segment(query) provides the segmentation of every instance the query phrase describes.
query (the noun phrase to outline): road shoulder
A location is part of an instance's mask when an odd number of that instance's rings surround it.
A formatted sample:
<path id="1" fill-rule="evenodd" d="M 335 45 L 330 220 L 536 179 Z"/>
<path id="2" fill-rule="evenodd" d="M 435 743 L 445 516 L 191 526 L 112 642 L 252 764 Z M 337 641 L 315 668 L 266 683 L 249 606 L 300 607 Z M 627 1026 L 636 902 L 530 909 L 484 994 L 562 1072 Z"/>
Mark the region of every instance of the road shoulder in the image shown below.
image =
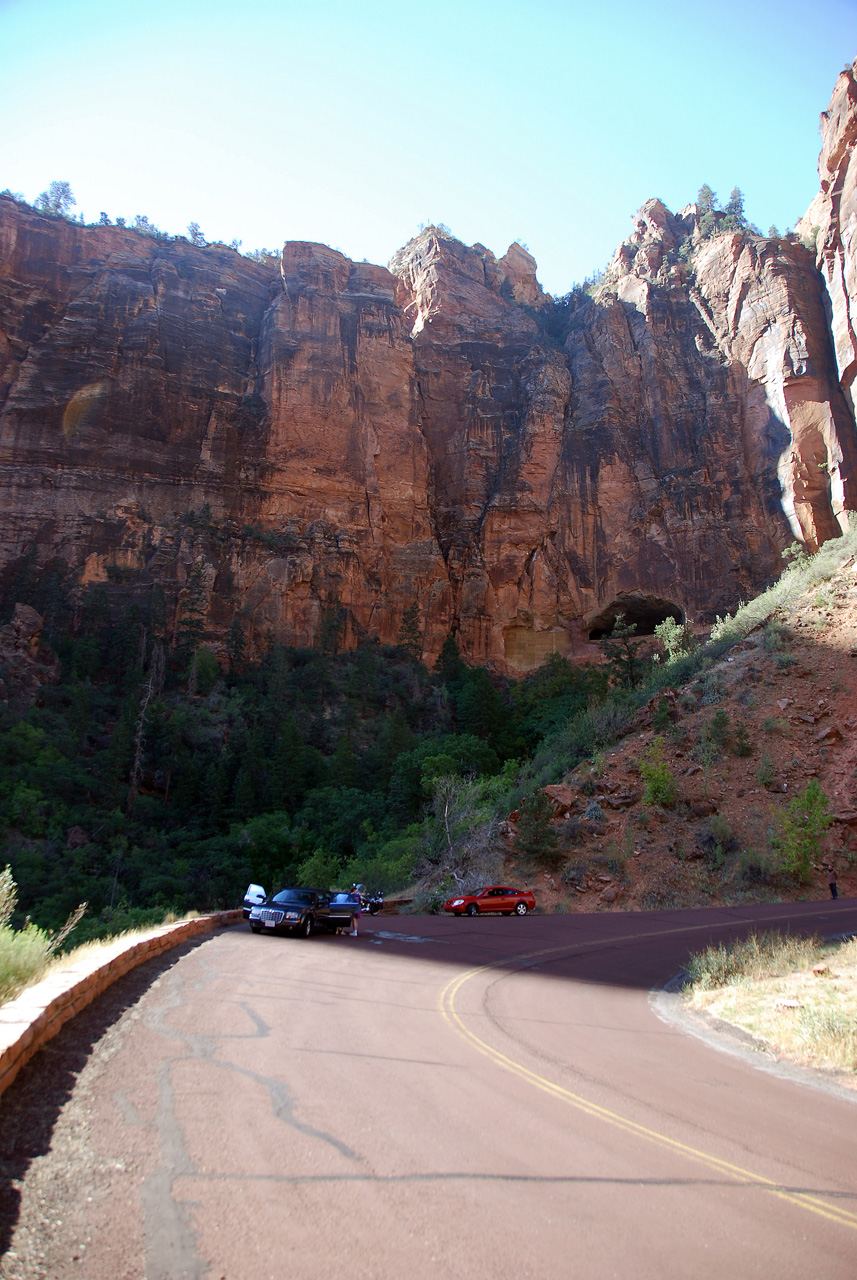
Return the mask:
<path id="1" fill-rule="evenodd" d="M 690 1008 L 680 992 L 685 976 L 679 972 L 663 988 L 653 988 L 649 995 L 650 1006 L 661 1020 L 702 1041 L 712 1048 L 739 1058 L 755 1068 L 783 1079 L 825 1092 L 857 1105 L 857 1083 L 845 1071 L 810 1067 L 777 1055 L 770 1046 L 743 1029 L 705 1011 Z"/>

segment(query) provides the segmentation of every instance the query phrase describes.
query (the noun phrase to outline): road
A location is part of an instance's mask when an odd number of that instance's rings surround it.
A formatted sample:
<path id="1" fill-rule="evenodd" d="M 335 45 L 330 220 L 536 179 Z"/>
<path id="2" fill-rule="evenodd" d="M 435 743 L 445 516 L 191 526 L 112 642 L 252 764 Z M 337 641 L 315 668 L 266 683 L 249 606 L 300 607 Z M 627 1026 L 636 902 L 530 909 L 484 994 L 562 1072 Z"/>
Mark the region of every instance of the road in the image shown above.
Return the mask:
<path id="1" fill-rule="evenodd" d="M 658 1016 L 649 992 L 674 974 L 690 951 L 761 922 L 828 934 L 857 928 L 857 903 L 846 901 L 744 909 L 499 918 L 364 917 L 361 937 L 319 937 L 305 941 L 251 935 L 245 926 L 223 931 L 136 970 L 70 1024 L 29 1066 L 0 1104 L 0 1249 L 3 1280 L 262 1280 L 281 1277 L 564 1279 L 804 1277 L 851 1280 L 857 1273 L 856 1100 L 759 1070 L 742 1058 L 722 1053 Z"/>

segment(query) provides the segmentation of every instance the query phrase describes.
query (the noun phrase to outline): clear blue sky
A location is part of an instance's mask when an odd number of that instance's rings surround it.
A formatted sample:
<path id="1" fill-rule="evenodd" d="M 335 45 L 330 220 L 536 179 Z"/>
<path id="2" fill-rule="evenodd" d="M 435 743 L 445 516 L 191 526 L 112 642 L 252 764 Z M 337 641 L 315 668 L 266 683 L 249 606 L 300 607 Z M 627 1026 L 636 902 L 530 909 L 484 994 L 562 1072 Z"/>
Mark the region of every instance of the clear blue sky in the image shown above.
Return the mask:
<path id="1" fill-rule="evenodd" d="M 108 0 L 0 0 L 0 184 L 33 199 L 53 179 L 68 180 L 86 217 L 144 214 L 168 232 L 182 233 L 193 219 L 210 239 L 242 239 L 244 248 L 279 247 L 285 239 L 311 239 L 334 245 L 354 258 L 384 262 L 427 221 L 445 222 L 463 241 L 482 241 L 500 256 L 514 238 L 529 244 L 545 288 L 559 294 L 608 260 L 641 202 L 655 195 L 677 210 L 707 181 L 724 201 L 735 184 L 744 191 L 748 216 L 763 228 L 792 225 L 817 191 L 818 122 L 840 70 L 857 55 L 857 0 L 724 0 L 703 6 L 675 0 L 435 0 L 423 5 L 397 0 Z"/>

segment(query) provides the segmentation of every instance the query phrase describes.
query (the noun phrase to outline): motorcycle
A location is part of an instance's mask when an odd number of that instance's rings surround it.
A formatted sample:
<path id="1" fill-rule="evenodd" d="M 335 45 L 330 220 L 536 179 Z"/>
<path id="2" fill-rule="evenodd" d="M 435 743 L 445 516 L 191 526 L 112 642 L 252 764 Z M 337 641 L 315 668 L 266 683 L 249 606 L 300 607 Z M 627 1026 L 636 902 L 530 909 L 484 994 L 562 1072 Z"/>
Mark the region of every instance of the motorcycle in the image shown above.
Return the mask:
<path id="1" fill-rule="evenodd" d="M 368 912 L 373 916 L 378 914 L 381 910 L 384 904 L 383 892 L 379 891 L 371 894 L 363 889 L 358 890 L 361 903 L 361 909 Z"/>

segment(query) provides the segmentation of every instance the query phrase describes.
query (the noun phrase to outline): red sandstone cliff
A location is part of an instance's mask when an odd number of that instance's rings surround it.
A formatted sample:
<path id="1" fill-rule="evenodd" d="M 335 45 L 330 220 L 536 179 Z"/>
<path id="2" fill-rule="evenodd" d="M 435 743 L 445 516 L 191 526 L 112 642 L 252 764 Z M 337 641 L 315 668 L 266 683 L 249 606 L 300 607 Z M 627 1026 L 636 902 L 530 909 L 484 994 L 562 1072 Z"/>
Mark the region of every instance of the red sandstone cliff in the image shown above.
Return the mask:
<path id="1" fill-rule="evenodd" d="M 841 385 L 853 413 L 856 409 L 854 383 L 857 376 L 857 155 L 857 67 L 857 62 L 839 76 L 829 107 L 821 116 L 822 149 L 819 160 L 820 193 L 803 221 L 806 229 L 815 238 L 819 266 L 827 287 L 831 312 L 831 329 Z"/>
<path id="2" fill-rule="evenodd" d="M 107 581 L 116 595 L 162 584 L 174 606 L 191 562 L 201 567 L 210 639 L 217 644 L 237 614 L 251 646 L 267 637 L 309 645 L 333 617 L 347 645 L 371 634 L 395 643 L 405 608 L 419 606 L 428 660 L 454 628 L 467 657 L 522 671 L 552 652 L 579 653 L 619 608 L 645 628 L 673 608 L 700 622 L 722 613 L 778 569 L 782 548 L 797 537 L 812 546 L 837 533 L 856 497 L 854 415 L 857 188 L 857 85 L 853 71 L 841 75 L 823 125 L 817 266 L 801 244 L 736 233 L 701 239 L 693 205 L 674 216 L 658 201 L 647 202 L 597 290 L 557 304 L 540 290 L 532 257 L 516 244 L 501 258 L 430 227 L 399 252 L 388 269 L 356 263 L 319 244 L 286 244 L 279 273 L 227 249 L 159 241 L 121 228 L 79 227 L 0 197 L 0 573 L 34 546 L 42 560 L 61 555 L 85 581 Z"/>

